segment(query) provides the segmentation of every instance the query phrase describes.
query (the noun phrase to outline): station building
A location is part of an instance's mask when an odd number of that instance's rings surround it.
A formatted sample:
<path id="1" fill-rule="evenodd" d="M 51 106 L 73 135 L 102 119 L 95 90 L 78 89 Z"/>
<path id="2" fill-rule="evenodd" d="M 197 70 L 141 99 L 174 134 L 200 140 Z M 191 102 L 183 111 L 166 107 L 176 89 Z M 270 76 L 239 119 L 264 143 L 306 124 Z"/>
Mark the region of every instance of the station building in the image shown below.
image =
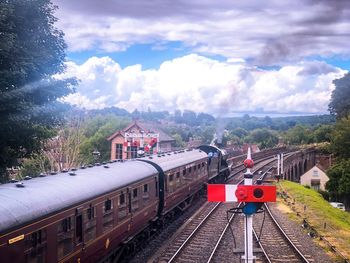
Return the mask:
<path id="1" fill-rule="evenodd" d="M 172 143 L 176 141 L 163 131 L 157 124 L 153 123 L 146 123 L 137 121 L 133 121 L 129 126 L 122 130 L 118 131 L 111 135 L 108 139 L 111 143 L 111 160 L 120 160 L 131 159 L 136 158 L 145 154 L 154 154 L 163 152 L 167 152 L 172 150 Z"/>

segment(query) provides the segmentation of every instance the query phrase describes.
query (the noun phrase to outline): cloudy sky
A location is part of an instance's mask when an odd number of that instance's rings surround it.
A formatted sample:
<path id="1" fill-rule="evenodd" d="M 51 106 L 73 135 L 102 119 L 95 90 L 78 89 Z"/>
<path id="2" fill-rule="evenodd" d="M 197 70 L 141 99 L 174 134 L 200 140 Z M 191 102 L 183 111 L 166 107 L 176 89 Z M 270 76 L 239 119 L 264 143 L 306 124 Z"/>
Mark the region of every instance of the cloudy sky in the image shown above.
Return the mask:
<path id="1" fill-rule="evenodd" d="M 231 116 L 239 112 L 254 112 L 262 114 L 278 113 L 289 114 L 301 113 L 308 114 L 326 113 L 331 93 L 333 89 L 332 80 L 343 76 L 350 68 L 350 1 L 346 0 L 272 0 L 268 1 L 252 0 L 239 1 L 187 0 L 52 0 L 59 8 L 56 13 L 59 20 L 55 26 L 64 31 L 68 47 L 66 76 L 76 76 L 81 80 L 76 93 L 66 99 L 71 102 L 85 108 L 101 108 L 111 106 L 121 107 L 130 110 L 167 110 L 171 112 L 177 109 L 211 113 L 217 116 Z"/>

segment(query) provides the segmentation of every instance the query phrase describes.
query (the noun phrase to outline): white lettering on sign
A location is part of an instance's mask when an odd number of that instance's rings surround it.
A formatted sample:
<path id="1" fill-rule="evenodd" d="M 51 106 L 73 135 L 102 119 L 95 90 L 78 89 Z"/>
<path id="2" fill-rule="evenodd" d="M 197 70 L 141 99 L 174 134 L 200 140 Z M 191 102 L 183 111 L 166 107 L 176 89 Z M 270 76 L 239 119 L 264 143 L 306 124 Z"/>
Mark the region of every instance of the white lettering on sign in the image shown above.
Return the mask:
<path id="1" fill-rule="evenodd" d="M 144 134 L 140 133 L 125 133 L 125 138 L 139 138 L 146 137 L 155 138 L 159 138 L 159 133 L 142 133 Z"/>

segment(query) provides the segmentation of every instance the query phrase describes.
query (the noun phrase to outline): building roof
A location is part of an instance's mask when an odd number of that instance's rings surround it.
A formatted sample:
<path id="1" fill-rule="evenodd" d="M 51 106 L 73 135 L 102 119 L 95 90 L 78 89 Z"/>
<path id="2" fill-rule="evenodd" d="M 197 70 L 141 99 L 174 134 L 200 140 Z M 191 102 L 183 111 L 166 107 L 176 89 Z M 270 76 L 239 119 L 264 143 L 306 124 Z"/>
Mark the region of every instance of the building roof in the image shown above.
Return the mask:
<path id="1" fill-rule="evenodd" d="M 162 130 L 159 126 L 159 124 L 155 123 L 145 122 L 133 121 L 130 125 L 125 128 L 121 130 L 116 132 L 106 139 L 111 140 L 113 140 L 116 136 L 120 135 L 124 137 L 124 133 L 130 129 L 134 126 L 137 126 L 138 128 L 147 132 L 159 133 L 159 142 L 172 142 L 176 140 L 174 139 Z"/>

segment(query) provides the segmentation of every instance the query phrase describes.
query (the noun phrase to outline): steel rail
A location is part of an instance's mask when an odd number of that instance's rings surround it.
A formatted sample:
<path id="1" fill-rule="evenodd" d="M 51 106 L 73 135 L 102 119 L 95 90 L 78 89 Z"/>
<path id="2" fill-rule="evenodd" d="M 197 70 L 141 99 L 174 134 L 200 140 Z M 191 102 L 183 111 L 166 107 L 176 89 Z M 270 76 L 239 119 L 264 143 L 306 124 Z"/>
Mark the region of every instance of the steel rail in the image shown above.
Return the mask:
<path id="1" fill-rule="evenodd" d="M 253 227 L 253 233 L 255 237 L 255 238 L 257 241 L 265 257 L 269 263 L 273 263 L 272 262 L 270 258 L 264 248 L 261 242 L 258 238 L 258 236 L 255 230 L 254 229 Z"/>
<path id="2" fill-rule="evenodd" d="M 197 231 L 207 220 L 210 216 L 222 203 L 217 203 L 214 207 L 197 226 L 191 233 L 187 238 L 177 250 L 174 254 L 167 262 L 169 263 L 173 262 L 173 261 L 179 254 L 188 242 L 194 235 Z"/>
<path id="3" fill-rule="evenodd" d="M 208 219 L 219 206 L 219 205 L 223 203 L 220 202 L 215 205 L 205 217 L 196 227 L 175 252 L 171 258 L 166 262 L 170 263 L 173 262 L 188 243 L 200 228 Z M 207 262 L 210 262 L 216 251 L 226 231 L 233 219 L 235 215 L 234 213 L 230 218 L 228 223 L 227 223 L 218 240 L 213 251 L 212 252 Z M 273 159 L 271 161 L 265 164 L 260 168 L 255 170 L 253 173 L 257 172 L 259 170 L 275 161 L 274 157 L 265 157 L 260 159 L 255 163 L 260 163 L 269 159 Z M 236 172 L 231 176 L 228 177 L 228 179 L 234 178 L 234 175 L 236 175 L 242 172 L 245 168 L 243 168 L 243 169 Z M 273 169 L 271 168 L 270 168 L 266 171 L 265 171 L 261 177 L 265 176 L 269 170 Z M 238 184 L 242 184 L 245 180 L 242 180 L 238 182 Z M 240 203 L 238 206 L 242 205 Z"/>
<path id="4" fill-rule="evenodd" d="M 310 262 L 296 246 L 293 242 L 288 236 L 280 225 L 272 214 L 271 210 L 270 210 L 266 204 L 264 204 L 264 206 L 268 212 L 273 221 L 285 238 L 288 241 L 292 248 L 296 251 L 298 256 L 304 261 L 302 262 L 310 263 Z"/>

